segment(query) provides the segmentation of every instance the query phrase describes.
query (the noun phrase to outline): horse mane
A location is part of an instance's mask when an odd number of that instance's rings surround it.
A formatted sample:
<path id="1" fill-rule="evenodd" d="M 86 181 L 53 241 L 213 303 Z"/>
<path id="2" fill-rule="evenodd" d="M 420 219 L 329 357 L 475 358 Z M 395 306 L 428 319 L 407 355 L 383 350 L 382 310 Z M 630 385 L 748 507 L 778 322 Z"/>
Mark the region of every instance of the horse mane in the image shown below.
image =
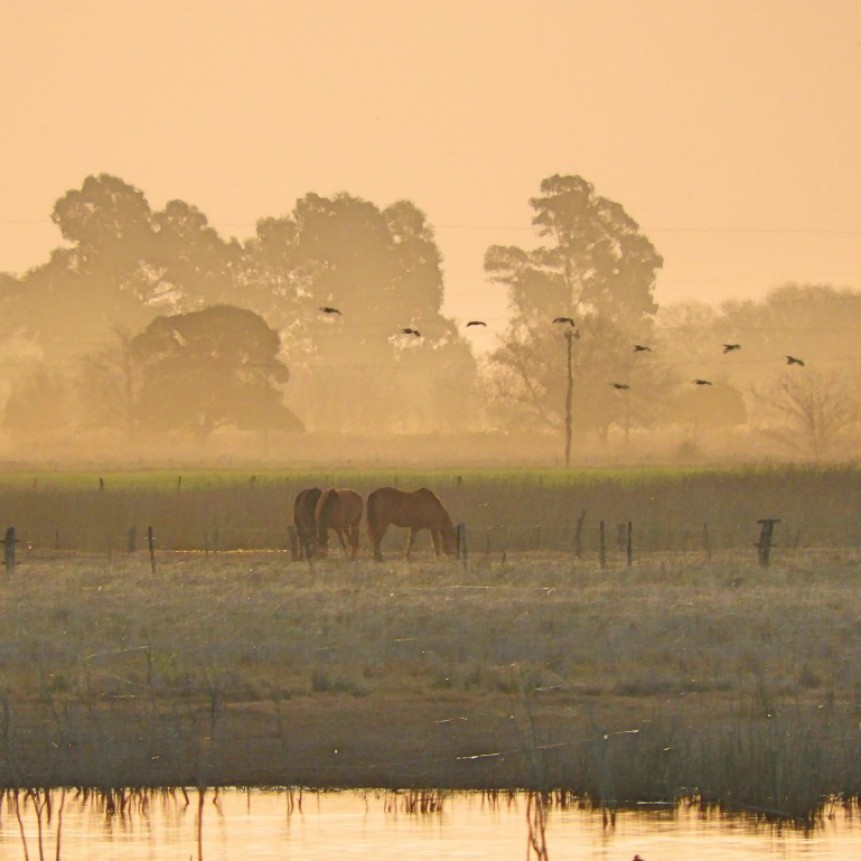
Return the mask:
<path id="1" fill-rule="evenodd" d="M 436 507 L 442 518 L 442 525 L 445 527 L 453 527 L 453 523 L 444 505 L 438 495 L 432 489 L 425 487 L 421 487 L 414 493 L 426 496 L 432 504 Z"/>

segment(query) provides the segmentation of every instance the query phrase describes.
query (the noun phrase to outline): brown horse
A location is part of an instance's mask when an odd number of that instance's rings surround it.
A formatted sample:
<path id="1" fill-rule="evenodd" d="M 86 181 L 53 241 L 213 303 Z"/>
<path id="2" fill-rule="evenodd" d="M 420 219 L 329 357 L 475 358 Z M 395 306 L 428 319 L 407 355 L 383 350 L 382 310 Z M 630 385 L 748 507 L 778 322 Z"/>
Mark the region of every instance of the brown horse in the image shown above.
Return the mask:
<path id="1" fill-rule="evenodd" d="M 350 545 L 352 558 L 356 557 L 359 545 L 359 527 L 364 507 L 363 498 L 354 490 L 343 488 L 330 488 L 322 493 L 317 503 L 315 514 L 317 533 L 317 550 L 322 557 L 328 554 L 328 531 L 333 528 L 346 555 L 348 541 Z"/>
<path id="2" fill-rule="evenodd" d="M 310 560 L 314 556 L 316 527 L 315 515 L 317 503 L 322 493 L 319 487 L 301 489 L 294 501 L 294 523 L 299 537 L 299 559 L 306 558 Z"/>
<path id="3" fill-rule="evenodd" d="M 376 560 L 382 560 L 381 542 L 389 525 L 410 528 L 404 557 L 409 560 L 417 532 L 421 529 L 430 529 L 435 555 L 440 556 L 440 546 L 447 555 L 457 554 L 457 535 L 451 519 L 437 495 L 427 488 L 422 488 L 409 492 L 390 487 L 383 487 L 372 492 L 367 499 L 367 527 Z"/>

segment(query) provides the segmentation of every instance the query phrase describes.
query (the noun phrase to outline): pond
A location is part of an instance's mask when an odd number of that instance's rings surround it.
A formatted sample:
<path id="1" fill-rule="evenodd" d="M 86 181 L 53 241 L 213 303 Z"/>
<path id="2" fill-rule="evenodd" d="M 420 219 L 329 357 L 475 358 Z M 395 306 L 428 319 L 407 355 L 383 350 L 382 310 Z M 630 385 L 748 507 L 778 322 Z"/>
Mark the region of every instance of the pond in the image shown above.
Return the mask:
<path id="1" fill-rule="evenodd" d="M 764 823 L 748 817 L 727 817 L 690 803 L 663 809 L 620 810 L 610 815 L 573 804 L 537 809 L 534 798 L 524 793 L 491 796 L 478 793 L 390 793 L 381 791 L 301 792 L 297 790 L 256 791 L 232 789 L 199 793 L 195 790 L 133 793 L 121 797 L 56 790 L 34 794 L 6 794 L 0 812 L 0 860 L 50 858 L 65 861 L 92 861 L 96 859 L 180 861 L 246 861 L 294 857 L 324 861 L 409 859 L 550 859 L 564 861 L 630 861 L 637 854 L 645 861 L 676 859 L 816 859 L 821 861 L 861 857 L 861 828 L 850 812 L 835 803 L 812 830 Z"/>

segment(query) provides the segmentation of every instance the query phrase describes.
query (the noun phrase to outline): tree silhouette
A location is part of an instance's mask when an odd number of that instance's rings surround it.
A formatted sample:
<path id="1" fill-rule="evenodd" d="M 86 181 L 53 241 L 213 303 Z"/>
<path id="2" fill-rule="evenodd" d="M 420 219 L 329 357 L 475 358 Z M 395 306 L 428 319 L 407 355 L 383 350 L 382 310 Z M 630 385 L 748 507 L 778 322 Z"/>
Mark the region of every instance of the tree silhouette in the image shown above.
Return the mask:
<path id="1" fill-rule="evenodd" d="M 474 359 L 453 321 L 442 315 L 443 286 L 440 254 L 425 215 L 411 203 L 403 200 L 383 209 L 358 197 L 342 194 L 329 198 L 311 193 L 300 199 L 289 216 L 259 221 L 255 238 L 246 244 L 249 266 L 248 281 L 269 291 L 268 299 L 261 294 L 255 306 L 283 332 L 297 391 L 303 394 L 309 422 L 313 427 L 375 431 L 398 426 L 419 424 L 422 418 L 434 414 L 430 407 L 432 400 L 450 421 L 467 415 L 475 372 Z M 421 339 L 400 337 L 404 327 L 421 331 Z M 340 315 L 320 314 L 324 307 L 338 308 Z M 448 392 L 449 397 L 428 396 L 428 390 Z M 418 375 L 430 374 L 432 382 Z"/>
<path id="2" fill-rule="evenodd" d="M 539 236 L 550 242 L 530 250 L 512 246 L 490 246 L 485 255 L 485 269 L 492 280 L 508 288 L 513 317 L 502 346 L 491 355 L 497 402 L 502 413 L 510 409 L 528 423 L 530 415 L 548 427 L 561 427 L 566 375 L 562 336 L 548 325 L 555 319 L 573 318 L 581 335 L 573 349 L 575 401 L 574 426 L 598 431 L 602 436 L 612 421 L 627 421 L 631 406 L 614 397 L 606 382 L 632 370 L 630 351 L 635 338 L 647 344 L 656 307 L 653 297 L 655 274 L 662 264 L 661 257 L 620 205 L 596 194 L 592 185 L 578 176 L 554 176 L 541 181 L 541 196 L 530 199 Z M 641 364 L 638 369 L 641 379 L 640 391 L 646 397 L 650 386 L 647 368 Z"/>
<path id="3" fill-rule="evenodd" d="M 137 415 L 140 426 L 147 431 L 188 431 L 203 440 L 219 427 L 232 426 L 243 429 L 301 431 L 303 425 L 283 403 L 281 389 L 289 380 L 289 372 L 279 357 L 280 340 L 277 332 L 269 327 L 260 316 L 248 310 L 227 306 L 216 306 L 196 312 L 159 317 L 131 342 L 132 355 L 141 373 Z"/>

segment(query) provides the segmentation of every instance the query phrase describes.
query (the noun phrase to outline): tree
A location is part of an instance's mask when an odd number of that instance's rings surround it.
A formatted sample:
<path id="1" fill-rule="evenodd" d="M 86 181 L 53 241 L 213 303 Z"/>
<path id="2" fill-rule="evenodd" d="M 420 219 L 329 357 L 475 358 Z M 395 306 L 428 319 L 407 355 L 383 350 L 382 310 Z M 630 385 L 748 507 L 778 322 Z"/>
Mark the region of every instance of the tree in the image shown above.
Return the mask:
<path id="1" fill-rule="evenodd" d="M 792 452 L 816 459 L 834 455 L 846 455 L 848 449 L 858 444 L 861 418 L 861 401 L 856 388 L 844 374 L 806 369 L 798 373 L 783 372 L 774 387 L 770 391 L 754 390 L 759 409 L 758 426 L 763 433 Z"/>
<path id="2" fill-rule="evenodd" d="M 530 250 L 509 246 L 490 246 L 485 257 L 485 269 L 492 279 L 508 288 L 513 316 L 502 346 L 491 355 L 498 406 L 551 428 L 561 427 L 564 421 L 568 340 L 564 330 L 550 322 L 559 317 L 576 319 L 580 338 L 571 346 L 575 397 L 574 424 L 582 430 L 595 430 L 603 436 L 612 421 L 623 421 L 630 407 L 614 397 L 613 381 L 628 383 L 623 377 L 633 371 L 631 351 L 635 342 L 648 339 L 656 306 L 653 297 L 655 274 L 662 265 L 661 257 L 620 205 L 595 194 L 594 187 L 579 176 L 554 176 L 542 181 L 540 197 L 530 199 L 538 234 L 552 242 Z M 638 392 L 647 398 L 650 385 L 649 373 L 640 362 Z"/>
<path id="3" fill-rule="evenodd" d="M 82 357 L 77 382 L 77 398 L 80 410 L 80 425 L 118 431 L 128 438 L 134 437 L 139 381 L 139 374 L 132 351 L 132 335 L 126 330 L 118 326 L 114 332 L 116 341 Z"/>
<path id="4" fill-rule="evenodd" d="M 69 246 L 55 249 L 48 262 L 32 270 L 16 283 L 0 281 L 3 326 L 7 335 L 15 328 L 26 330 L 41 347 L 48 362 L 60 362 L 107 344 L 116 325 L 135 332 L 151 321 L 159 312 L 182 312 L 237 298 L 243 275 L 242 250 L 237 242 L 225 243 L 196 208 L 181 201 L 170 201 L 162 211 L 153 212 L 142 191 L 109 174 L 87 177 L 80 188 L 67 191 L 54 205 L 52 218 Z"/>
<path id="5" fill-rule="evenodd" d="M 227 426 L 265 431 L 302 431 L 302 423 L 283 403 L 281 389 L 289 379 L 288 369 L 279 357 L 280 337 L 260 316 L 248 310 L 229 306 L 218 306 L 184 314 L 159 317 L 131 342 L 131 356 L 142 372 L 136 421 L 147 431 L 187 431 L 202 441 L 218 428 Z"/>
<path id="6" fill-rule="evenodd" d="M 476 373 L 474 358 L 453 322 L 442 314 L 443 292 L 441 258 L 425 215 L 411 203 L 403 200 L 382 209 L 365 200 L 343 193 L 331 199 L 310 193 L 298 201 L 290 216 L 258 222 L 256 237 L 246 245 L 252 284 L 266 285 L 270 298 L 260 297 L 257 307 L 283 332 L 297 390 L 304 392 L 309 424 L 316 428 L 376 432 L 420 425 L 463 421 Z M 319 307 L 336 307 L 341 314 L 323 315 Z M 400 334 L 403 328 L 415 328 L 422 337 Z M 434 392 L 444 389 L 450 397 L 436 397 Z"/>

